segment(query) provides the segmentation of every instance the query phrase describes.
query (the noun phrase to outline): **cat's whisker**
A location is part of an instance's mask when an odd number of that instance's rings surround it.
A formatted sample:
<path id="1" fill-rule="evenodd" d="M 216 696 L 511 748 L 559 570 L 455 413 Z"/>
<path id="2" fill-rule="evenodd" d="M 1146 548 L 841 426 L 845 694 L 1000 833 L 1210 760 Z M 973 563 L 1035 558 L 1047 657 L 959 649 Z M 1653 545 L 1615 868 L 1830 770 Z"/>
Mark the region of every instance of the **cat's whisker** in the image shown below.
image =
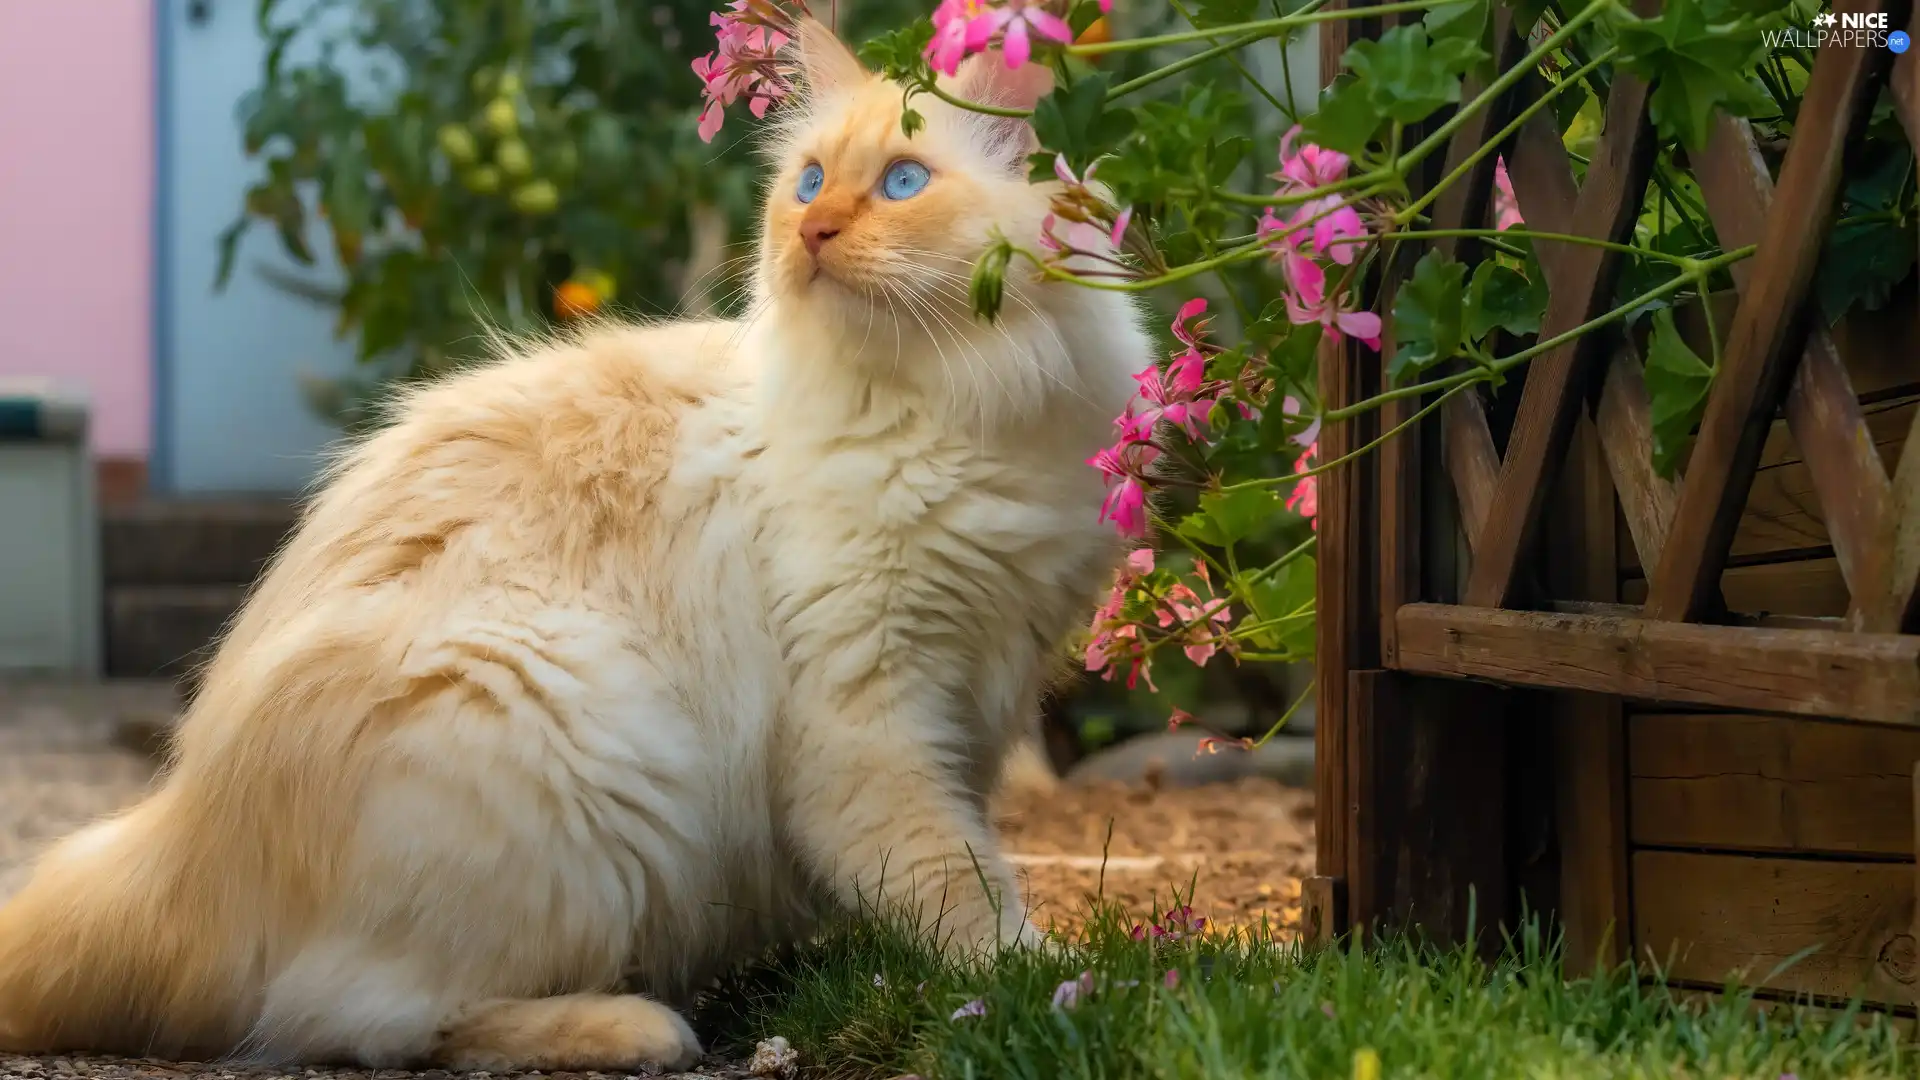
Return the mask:
<path id="1" fill-rule="evenodd" d="M 1089 406 L 1097 404 L 1079 388 L 1064 381 L 1029 349 L 1021 345 L 1004 325 L 996 321 L 990 324 L 990 328 L 1004 339 L 1011 348 L 1012 355 L 1024 361 L 1061 390 Z M 956 279 L 942 282 L 936 282 L 933 287 L 941 289 L 944 296 L 962 306 L 968 299 L 966 291 L 960 287 L 963 283 Z M 1029 306 L 1036 319 L 1045 321 L 1044 316 Z M 1060 340 L 1055 332 L 1054 336 L 1056 343 Z"/>

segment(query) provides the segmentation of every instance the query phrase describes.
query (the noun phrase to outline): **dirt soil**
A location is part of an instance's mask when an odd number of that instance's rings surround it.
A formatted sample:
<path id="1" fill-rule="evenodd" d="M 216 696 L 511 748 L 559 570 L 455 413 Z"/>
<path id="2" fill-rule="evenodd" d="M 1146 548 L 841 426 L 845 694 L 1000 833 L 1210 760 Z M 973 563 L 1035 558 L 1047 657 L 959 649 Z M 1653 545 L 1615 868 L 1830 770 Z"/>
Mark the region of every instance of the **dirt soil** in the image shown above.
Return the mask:
<path id="1" fill-rule="evenodd" d="M 1291 934 L 1300 928 L 1301 879 L 1313 870 L 1314 821 L 1313 794 L 1258 777 L 1188 788 L 1160 788 L 1150 780 L 1142 785 L 1105 782 L 1009 792 L 999 800 L 998 814 L 1006 848 L 1025 877 L 1035 924 L 1071 934 L 1084 923 L 1088 897 L 1100 894 L 1142 920 L 1171 906 L 1176 893 L 1218 926 L 1252 928 L 1262 925 Z"/>

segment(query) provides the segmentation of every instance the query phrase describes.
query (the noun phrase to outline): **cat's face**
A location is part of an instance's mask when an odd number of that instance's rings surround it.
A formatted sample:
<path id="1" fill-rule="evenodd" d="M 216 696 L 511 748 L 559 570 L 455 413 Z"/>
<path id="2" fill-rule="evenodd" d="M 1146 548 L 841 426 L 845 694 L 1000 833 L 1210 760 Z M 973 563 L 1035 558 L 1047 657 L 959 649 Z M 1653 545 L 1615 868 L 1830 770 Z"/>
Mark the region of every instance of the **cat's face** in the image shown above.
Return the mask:
<path id="1" fill-rule="evenodd" d="M 784 303 L 805 305 L 819 313 L 860 316 L 874 310 L 904 318 L 914 309 L 965 309 L 971 266 L 997 228 L 1018 243 L 1033 243 L 1048 208 L 1047 193 L 1025 180 L 1032 135 L 1022 122 L 978 116 L 922 95 L 913 102 L 926 124 L 910 138 L 901 132 L 902 89 L 865 71 L 831 34 L 815 24 L 801 33 L 808 96 L 776 150 L 775 173 L 767 193 L 762 254 L 765 285 Z M 977 57 L 952 85 L 955 92 L 981 99 L 1028 104 L 1046 88 L 1047 72 L 1036 67 L 1008 74 L 998 55 Z"/>

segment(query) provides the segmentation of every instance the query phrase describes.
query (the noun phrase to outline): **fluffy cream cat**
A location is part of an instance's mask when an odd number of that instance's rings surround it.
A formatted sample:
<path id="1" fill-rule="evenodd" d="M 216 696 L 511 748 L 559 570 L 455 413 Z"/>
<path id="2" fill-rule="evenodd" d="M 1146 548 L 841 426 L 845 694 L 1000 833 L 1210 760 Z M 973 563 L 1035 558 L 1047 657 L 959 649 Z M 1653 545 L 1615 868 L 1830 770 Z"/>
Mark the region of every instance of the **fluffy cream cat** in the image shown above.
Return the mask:
<path id="1" fill-rule="evenodd" d="M 1083 462 L 1106 440 L 1152 350 L 1134 306 L 1119 294 L 1017 279 L 997 325 L 969 316 L 965 274 L 994 231 L 1027 241 L 1038 234 L 1050 191 L 1025 182 L 1025 129 L 923 100 L 925 131 L 901 135 L 901 91 L 871 75 L 819 25 L 801 31 L 807 97 L 778 132 L 752 307 L 743 321 L 596 329 L 415 392 L 392 425 L 348 453 L 226 638 L 181 729 L 171 770 L 150 799 L 57 845 L 0 917 L 0 1048 L 544 1070 L 685 1066 L 701 1049 L 674 1010 L 726 963 L 809 930 L 817 904 L 900 904 L 963 950 L 1036 939 L 982 807 L 1007 745 L 1030 724 L 1052 654 L 1109 578 L 1118 543 L 1097 518 L 1103 484 Z M 1009 77 L 997 55 L 961 74 L 957 92 L 1005 102 L 1038 68 Z M 612 993 L 625 979 L 654 997 Z"/>

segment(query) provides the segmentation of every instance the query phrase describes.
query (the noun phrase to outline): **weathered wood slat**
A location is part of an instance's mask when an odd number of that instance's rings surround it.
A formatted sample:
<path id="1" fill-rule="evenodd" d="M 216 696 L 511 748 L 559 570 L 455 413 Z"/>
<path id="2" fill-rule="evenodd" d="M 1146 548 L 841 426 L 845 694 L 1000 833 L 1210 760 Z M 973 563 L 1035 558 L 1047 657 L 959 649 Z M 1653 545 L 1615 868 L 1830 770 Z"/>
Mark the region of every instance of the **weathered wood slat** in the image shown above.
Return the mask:
<path id="1" fill-rule="evenodd" d="M 1652 471 L 1650 407 L 1638 352 L 1624 343 L 1611 350 L 1593 414 L 1613 484 L 1629 523 L 1634 547 L 1645 562 L 1657 559 L 1677 501 L 1676 484 Z M 1518 134 L 1511 170 L 1516 197 L 1533 228 L 1546 232 L 1572 232 L 1573 209 L 1577 194 L 1569 160 L 1556 128 L 1539 114 Z M 1537 250 L 1551 290 L 1577 287 L 1566 275 L 1563 245 L 1543 245 Z"/>
<path id="2" fill-rule="evenodd" d="M 1657 559 L 1664 548 L 1678 497 L 1678 485 L 1654 472 L 1651 453 L 1652 440 L 1651 403 L 1636 359 L 1624 347 L 1610 359 L 1595 412 L 1595 421 L 1602 434 L 1601 445 L 1620 497 L 1620 506 L 1629 531 L 1634 564 Z"/>
<path id="3" fill-rule="evenodd" d="M 1621 699 L 1610 695 L 1562 692 L 1547 696 L 1552 718 L 1552 785 L 1559 866 L 1557 916 L 1565 932 L 1565 949 L 1571 971 L 1590 963 L 1609 969 L 1627 957 L 1631 947 L 1628 868 L 1625 717 Z M 1576 430 L 1556 493 L 1548 533 L 1548 584 L 1554 595 L 1590 603 L 1611 603 L 1619 596 L 1612 525 L 1617 504 L 1596 425 L 1583 420 Z"/>
<path id="4" fill-rule="evenodd" d="M 1759 248 L 1708 399 L 1668 542 L 1658 565 L 1648 603 L 1649 617 L 1673 620 L 1698 619 L 1717 599 L 1715 592 L 1751 482 L 1764 436 L 1789 382 L 1805 329 L 1805 299 L 1835 206 L 1845 142 L 1883 49 L 1820 50 L 1767 217 Z M 1751 175 L 1728 180 L 1710 175 L 1701 178 L 1707 198 L 1727 204 L 1752 197 L 1756 181 Z M 1837 409 L 1853 405 L 1850 392 L 1845 403 L 1824 400 L 1823 407 Z M 1831 379 L 1810 384 L 1817 393 Z M 1725 187 L 1707 186 L 1718 179 Z"/>
<path id="5" fill-rule="evenodd" d="M 1614 694 L 1641 700 L 1908 724 L 1920 723 L 1920 637 L 1734 626 L 1705 626 L 1607 615 L 1499 610 L 1458 605 L 1414 604 L 1399 612 L 1397 667 L 1411 672 L 1497 681 L 1526 686 Z"/>
<path id="6" fill-rule="evenodd" d="M 1912 857 L 1914 850 L 1912 767 L 1920 758 L 1920 729 L 1800 720 L 1754 715 L 1641 713 L 1630 719 L 1632 839 L 1642 845 Z"/>
<path id="7" fill-rule="evenodd" d="M 1852 611 L 1853 621 L 1864 629 L 1887 632 L 1912 628 L 1920 614 L 1920 411 L 1916 413 L 1895 471 L 1892 522 L 1885 539 L 1889 549 L 1885 562 L 1885 577 L 1879 582 L 1865 583 L 1854 593 L 1857 599 L 1865 602 Z"/>
<path id="8" fill-rule="evenodd" d="M 1749 616 L 1772 615 L 1831 618 L 1840 626 L 1847 611 L 1850 595 L 1836 559 L 1828 555 L 1791 561 L 1731 567 L 1723 572 L 1720 583 L 1727 611 Z M 1648 583 L 1641 579 L 1628 579 L 1622 582 L 1621 597 L 1628 602 L 1644 604 L 1649 593 Z"/>
<path id="9" fill-rule="evenodd" d="M 1828 534 L 1849 583 L 1885 580 L 1886 530 L 1892 510 L 1892 494 L 1886 471 L 1866 438 L 1862 411 L 1847 368 L 1829 333 L 1816 323 L 1808 330 L 1806 344 L 1786 395 L 1786 416 L 1804 451 Z M 1696 167 L 1722 244 L 1735 246 L 1761 242 L 1773 196 L 1773 185 L 1746 121 L 1724 116 L 1716 124 L 1713 142 Z M 1745 290 L 1753 272 L 1752 261 L 1733 267 L 1736 284 Z"/>
<path id="10" fill-rule="evenodd" d="M 1441 408 L 1443 462 L 1455 489 L 1463 535 L 1470 546 L 1486 519 L 1500 465 L 1481 399 L 1470 391 L 1449 399 Z M 1490 155 L 1444 193 L 1435 205 L 1435 222 L 1452 222 L 1440 228 L 1461 227 L 1482 223 L 1491 199 L 1496 158 Z M 1450 144 L 1443 175 L 1451 172 L 1492 133 L 1511 121 L 1518 95 L 1511 91 L 1468 120 Z M 1498 70 L 1504 71 L 1520 61 L 1528 51 L 1525 35 L 1514 32 L 1511 9 L 1497 8 L 1493 30 Z M 1449 259 L 1471 258 L 1477 245 L 1454 238 L 1441 238 L 1434 245 Z M 1463 100 L 1470 100 L 1476 80 L 1463 90 Z"/>
<path id="11" fill-rule="evenodd" d="M 1504 849 L 1504 721 L 1496 692 L 1456 682 L 1423 679 L 1398 672 L 1376 670 L 1351 673 L 1351 753 L 1356 764 L 1349 827 L 1358 856 L 1347 881 L 1354 924 L 1374 929 L 1420 925 L 1431 941 L 1450 945 L 1466 941 L 1470 924 L 1483 945 L 1496 944 L 1508 892 Z"/>
<path id="12" fill-rule="evenodd" d="M 1775 422 L 1762 451 L 1760 463 L 1730 551 L 1730 565 L 1746 565 L 1758 560 L 1776 561 L 1784 553 L 1802 552 L 1809 558 L 1827 556 L 1832 550 L 1818 481 L 1784 422 Z M 1868 441 L 1888 473 L 1898 460 L 1920 406 L 1920 399 L 1907 398 L 1868 406 L 1863 410 Z M 1633 551 L 1623 546 L 1622 571 L 1636 577 L 1642 566 Z"/>
<path id="13" fill-rule="evenodd" d="M 1843 999 L 1860 990 L 1869 1000 L 1907 1005 L 1916 979 L 1915 950 L 1909 922 L 1914 896 L 1914 866 L 1898 863 L 1807 860 L 1641 850 L 1632 858 L 1637 955 L 1665 964 L 1672 978 L 1716 984 L 1733 972 L 1745 971 L 1748 984 L 1759 982 L 1800 951 L 1816 944 L 1819 948 L 1767 982 L 1767 987 Z"/>
<path id="14" fill-rule="evenodd" d="M 1513 600 L 1523 560 L 1536 536 L 1550 477 L 1557 473 L 1587 388 L 1586 379 L 1592 358 L 1600 354 L 1602 338 L 1587 335 L 1532 362 L 1503 462 L 1492 514 L 1474 545 L 1474 562 L 1463 601 L 1474 606 L 1504 607 Z M 1609 93 L 1605 133 L 1574 204 L 1573 219 L 1583 233 L 1618 242 L 1628 238 L 1635 220 L 1656 143 L 1646 117 L 1649 87 L 1636 77 L 1617 73 Z M 1560 246 L 1561 275 L 1549 274 L 1550 299 L 1540 335 L 1544 339 L 1563 333 L 1599 314 L 1607 304 L 1621 260 L 1616 252 L 1585 246 L 1541 244 L 1541 251 Z"/>
<path id="15" fill-rule="evenodd" d="M 1443 444 L 1447 471 L 1454 485 L 1463 532 L 1470 544 L 1489 513 L 1498 476 L 1499 458 L 1494 446 L 1483 403 L 1477 394 L 1467 392 L 1450 399 L 1442 409 Z"/>

